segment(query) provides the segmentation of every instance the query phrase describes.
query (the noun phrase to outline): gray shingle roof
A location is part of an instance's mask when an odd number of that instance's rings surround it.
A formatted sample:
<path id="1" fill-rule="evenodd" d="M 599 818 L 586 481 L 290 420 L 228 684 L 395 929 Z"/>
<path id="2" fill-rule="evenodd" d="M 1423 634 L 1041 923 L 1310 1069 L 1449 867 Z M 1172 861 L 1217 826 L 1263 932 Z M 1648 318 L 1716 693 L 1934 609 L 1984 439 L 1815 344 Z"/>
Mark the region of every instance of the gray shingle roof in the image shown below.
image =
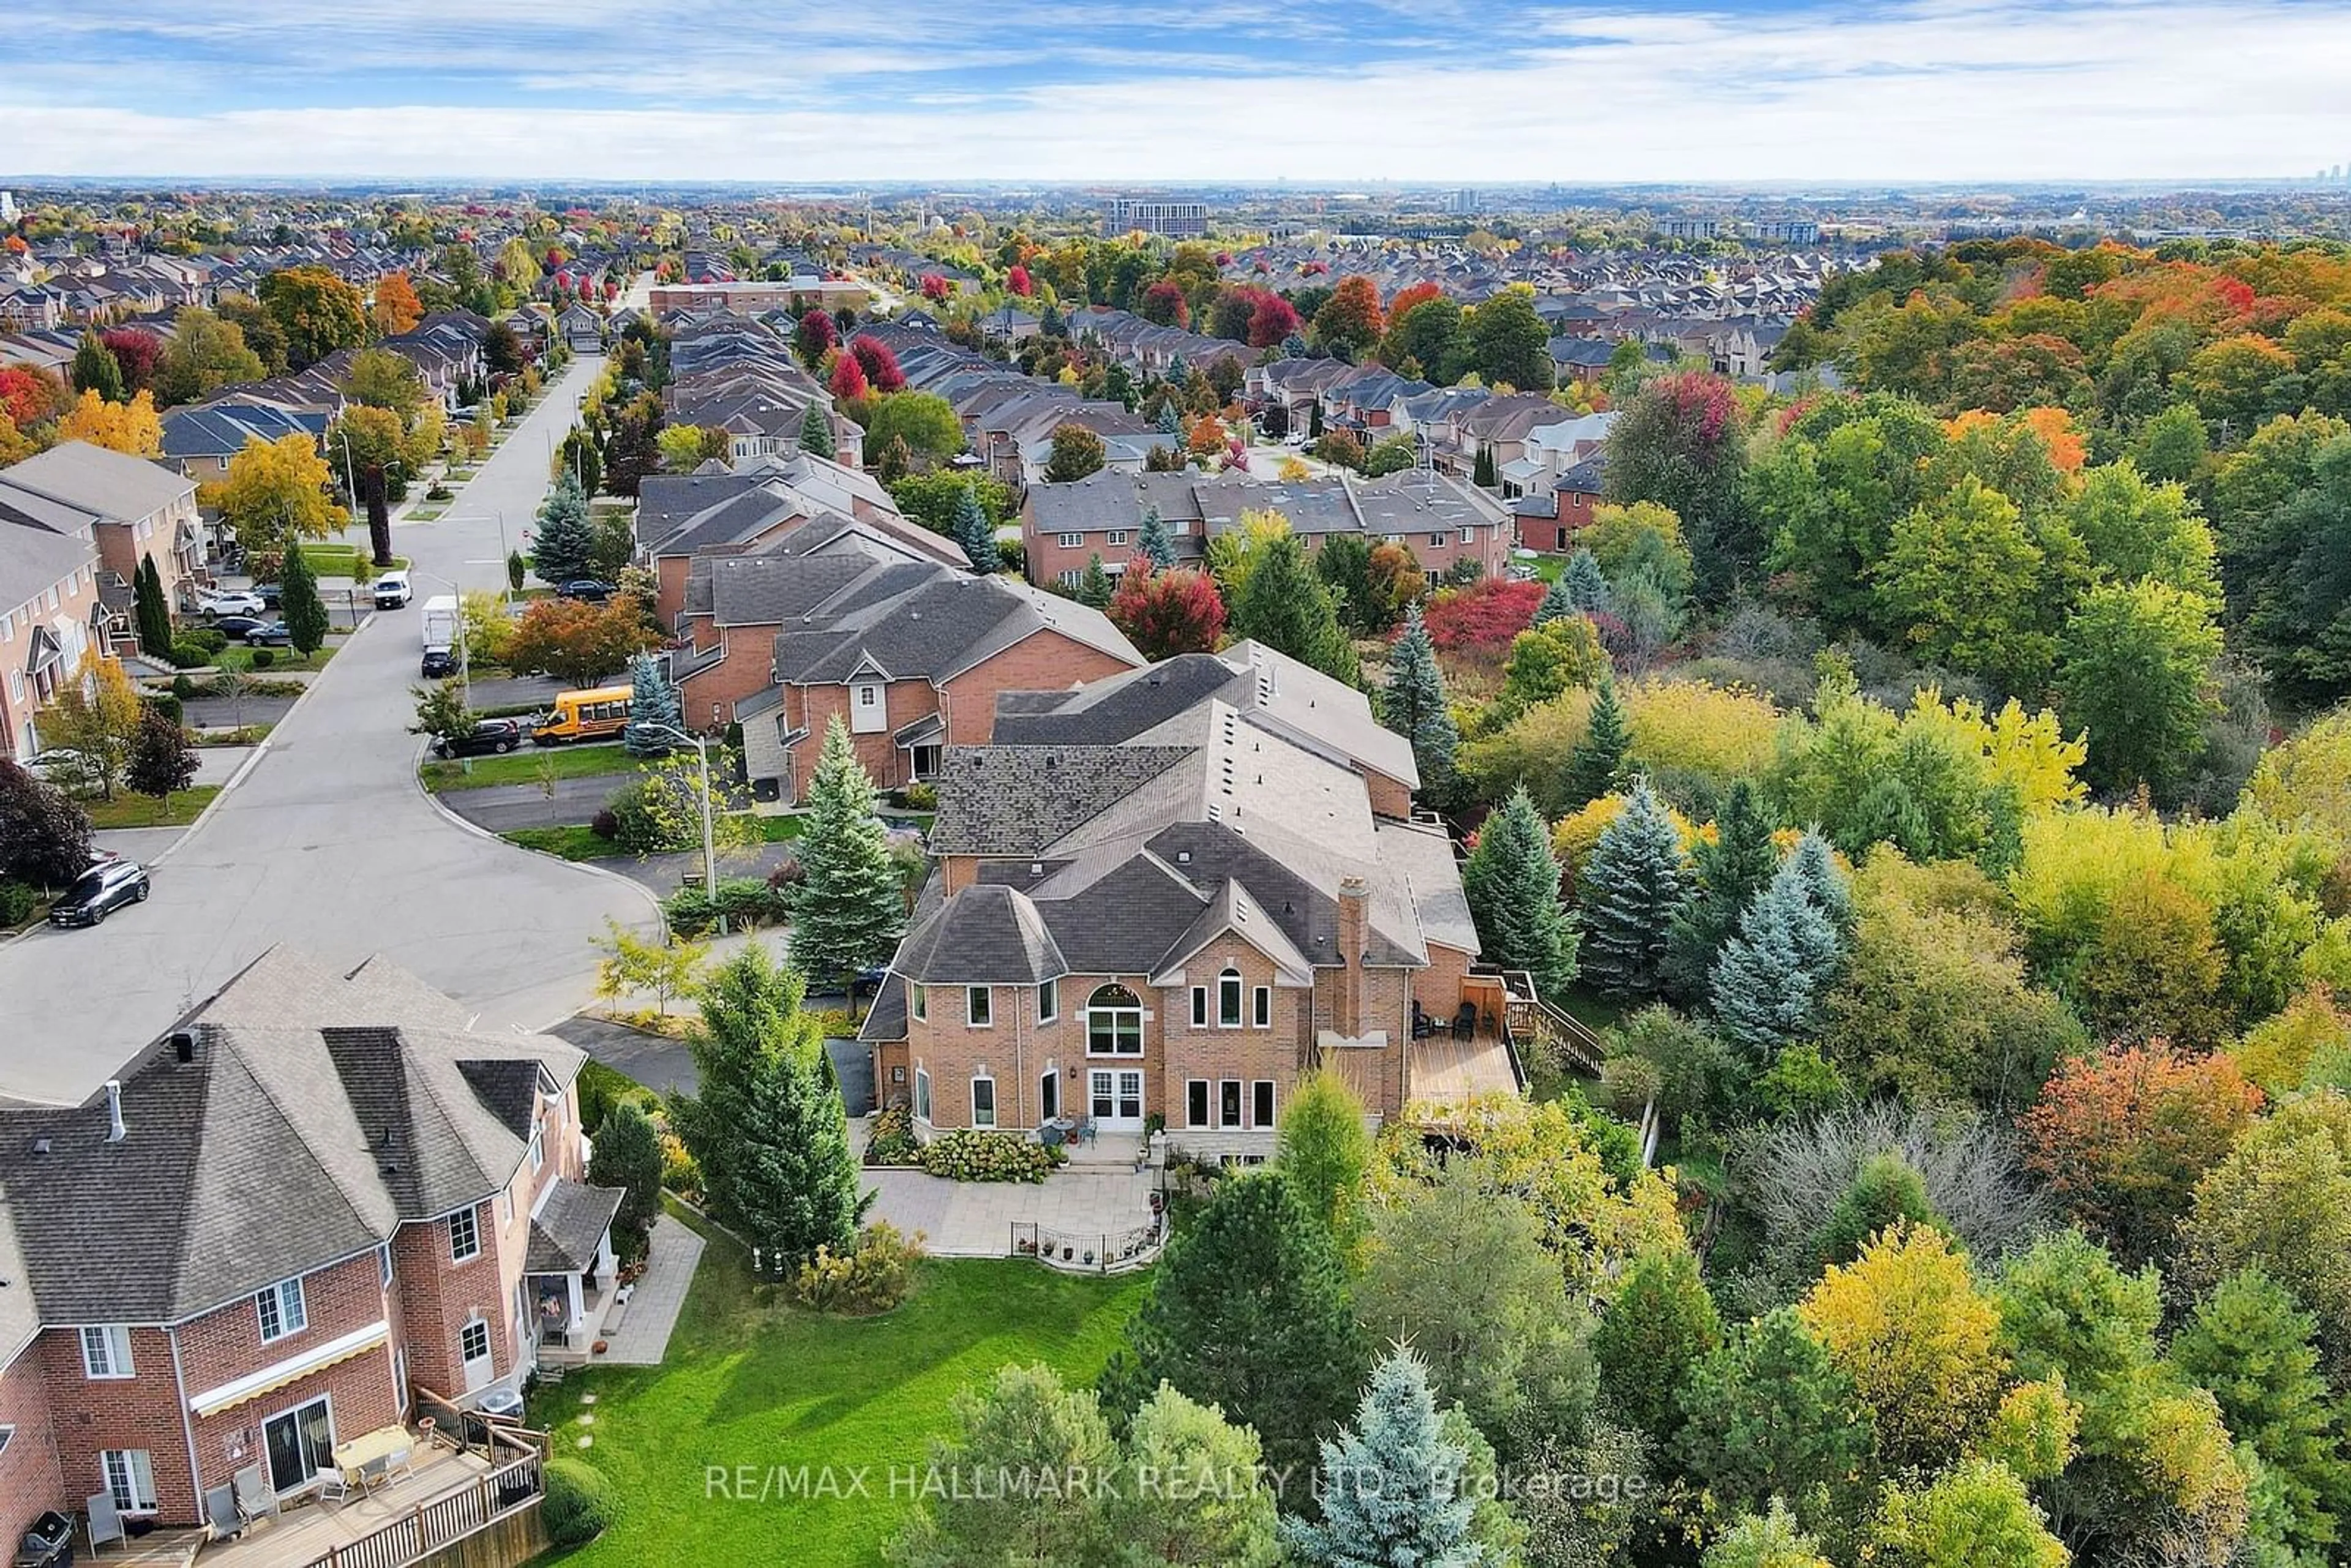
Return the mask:
<path id="1" fill-rule="evenodd" d="M 78 441 L 68 441 L 0 471 L 0 499 L 17 490 L 68 504 L 110 521 L 129 522 L 141 519 L 192 494 L 193 482 L 160 465 Z"/>
<path id="2" fill-rule="evenodd" d="M 1006 983 L 1034 985 L 1069 972 L 1059 949 L 1034 904 L 1017 890 L 1001 885 L 974 886 L 906 936 L 892 967 L 913 982 L 926 985 Z"/>
<path id="3" fill-rule="evenodd" d="M 414 1005 L 416 985 L 374 963 L 346 977 L 280 949 L 265 956 L 182 1025 L 197 1037 L 192 1061 L 181 1062 L 169 1040 L 144 1052 L 120 1073 L 125 1138 L 110 1143 L 105 1094 L 75 1107 L 0 1111 L 0 1196 L 16 1233 L 33 1297 L 46 1322 L 172 1322 L 387 1240 L 401 1223 L 432 1218 L 501 1191 L 526 1156 L 527 1138 L 517 1128 L 515 1081 L 569 1082 L 583 1059 L 576 1049 L 546 1036 L 474 1036 L 453 1025 L 454 1003 Z"/>
<path id="4" fill-rule="evenodd" d="M 604 1238 L 625 1195 L 622 1189 L 590 1186 L 560 1176 L 550 1186 L 532 1218 L 524 1267 L 528 1273 L 566 1274 L 584 1272 L 595 1264 Z"/>
<path id="5" fill-rule="evenodd" d="M 46 528 L 0 522 L 0 613 L 12 612 L 84 567 L 95 565 L 95 548 L 89 539 L 54 533 Z"/>
<path id="6" fill-rule="evenodd" d="M 940 806 L 929 839 L 934 854 L 1019 855 L 1038 852 L 1074 824 L 1087 821 L 1192 754 L 1183 747 L 949 747 L 944 751 L 936 786 Z"/>

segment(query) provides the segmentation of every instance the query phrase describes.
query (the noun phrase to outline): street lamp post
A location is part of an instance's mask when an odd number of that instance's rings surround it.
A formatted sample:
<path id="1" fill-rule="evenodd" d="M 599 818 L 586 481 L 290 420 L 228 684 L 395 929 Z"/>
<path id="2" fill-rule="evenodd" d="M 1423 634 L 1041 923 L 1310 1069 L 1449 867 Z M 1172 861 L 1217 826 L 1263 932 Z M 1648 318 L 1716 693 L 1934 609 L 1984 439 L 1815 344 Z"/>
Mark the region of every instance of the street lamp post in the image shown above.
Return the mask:
<path id="1" fill-rule="evenodd" d="M 700 768 L 702 826 L 706 894 L 716 915 L 717 935 L 726 936 L 726 916 L 717 908 L 712 787 L 708 763 L 706 737 L 687 733 L 666 725 L 647 723 L 640 727 L 647 733 L 673 744 L 693 744 L 697 753 Z"/>

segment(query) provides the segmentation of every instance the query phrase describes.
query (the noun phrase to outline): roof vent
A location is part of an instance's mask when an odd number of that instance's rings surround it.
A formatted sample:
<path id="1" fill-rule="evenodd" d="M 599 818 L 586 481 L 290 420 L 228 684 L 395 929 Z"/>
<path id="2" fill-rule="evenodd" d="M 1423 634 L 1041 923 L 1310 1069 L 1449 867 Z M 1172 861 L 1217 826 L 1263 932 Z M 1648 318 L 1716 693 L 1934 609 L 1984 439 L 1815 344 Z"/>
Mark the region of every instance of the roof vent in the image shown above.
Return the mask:
<path id="1" fill-rule="evenodd" d="M 103 1085 L 107 1095 L 110 1127 L 107 1141 L 110 1143 L 120 1143 L 126 1137 L 127 1132 L 122 1111 L 120 1080 L 110 1079 Z"/>
<path id="2" fill-rule="evenodd" d="M 1178 864 L 1189 864 L 1192 857 L 1189 850 L 1178 850 L 1176 858 Z"/>
<path id="3" fill-rule="evenodd" d="M 170 1038 L 177 1061 L 183 1064 L 193 1062 L 195 1056 L 196 1039 L 193 1031 L 182 1030 L 173 1032 Z"/>
<path id="4" fill-rule="evenodd" d="M 32 1152 L 38 1156 L 47 1155 L 51 1149 L 51 1141 L 47 1136 L 35 1138 L 32 1145 Z"/>

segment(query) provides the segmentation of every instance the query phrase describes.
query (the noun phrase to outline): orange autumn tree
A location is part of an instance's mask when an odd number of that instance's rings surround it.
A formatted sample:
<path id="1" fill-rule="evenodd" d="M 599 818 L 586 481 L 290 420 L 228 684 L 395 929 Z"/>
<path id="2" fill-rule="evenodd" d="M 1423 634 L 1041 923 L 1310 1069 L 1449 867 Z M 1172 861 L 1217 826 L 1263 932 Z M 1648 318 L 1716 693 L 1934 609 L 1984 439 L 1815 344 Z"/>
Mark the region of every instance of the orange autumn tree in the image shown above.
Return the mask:
<path id="1" fill-rule="evenodd" d="M 2158 1038 L 2140 1046 L 2118 1046 L 2061 1064 L 2034 1107 L 2020 1118 L 2026 1166 L 2047 1181 L 2075 1219 L 2129 1265 L 2149 1260 L 2164 1250 L 2179 1220 L 2189 1209 L 2197 1182 L 2225 1155 L 2264 1101 L 2230 1056 L 2190 1057 Z"/>
<path id="2" fill-rule="evenodd" d="M 374 289 L 373 318 L 380 334 L 388 337 L 410 331 L 423 316 L 423 308 L 405 272 L 393 272 L 379 279 Z"/>

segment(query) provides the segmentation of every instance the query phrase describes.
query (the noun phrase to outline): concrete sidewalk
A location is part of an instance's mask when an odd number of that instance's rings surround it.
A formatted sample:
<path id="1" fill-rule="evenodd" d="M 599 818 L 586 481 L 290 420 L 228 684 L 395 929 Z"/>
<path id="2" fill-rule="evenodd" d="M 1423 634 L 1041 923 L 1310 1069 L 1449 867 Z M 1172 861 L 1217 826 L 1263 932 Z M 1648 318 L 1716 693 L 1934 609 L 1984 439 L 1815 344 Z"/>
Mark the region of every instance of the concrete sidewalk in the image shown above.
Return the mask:
<path id="1" fill-rule="evenodd" d="M 655 1365 L 662 1363 L 705 1244 L 701 1235 L 666 1213 L 657 1216 L 651 1233 L 647 1270 L 634 1284 L 617 1328 L 608 1326 L 602 1337 L 608 1348 L 603 1354 L 592 1358 L 591 1364 Z"/>

